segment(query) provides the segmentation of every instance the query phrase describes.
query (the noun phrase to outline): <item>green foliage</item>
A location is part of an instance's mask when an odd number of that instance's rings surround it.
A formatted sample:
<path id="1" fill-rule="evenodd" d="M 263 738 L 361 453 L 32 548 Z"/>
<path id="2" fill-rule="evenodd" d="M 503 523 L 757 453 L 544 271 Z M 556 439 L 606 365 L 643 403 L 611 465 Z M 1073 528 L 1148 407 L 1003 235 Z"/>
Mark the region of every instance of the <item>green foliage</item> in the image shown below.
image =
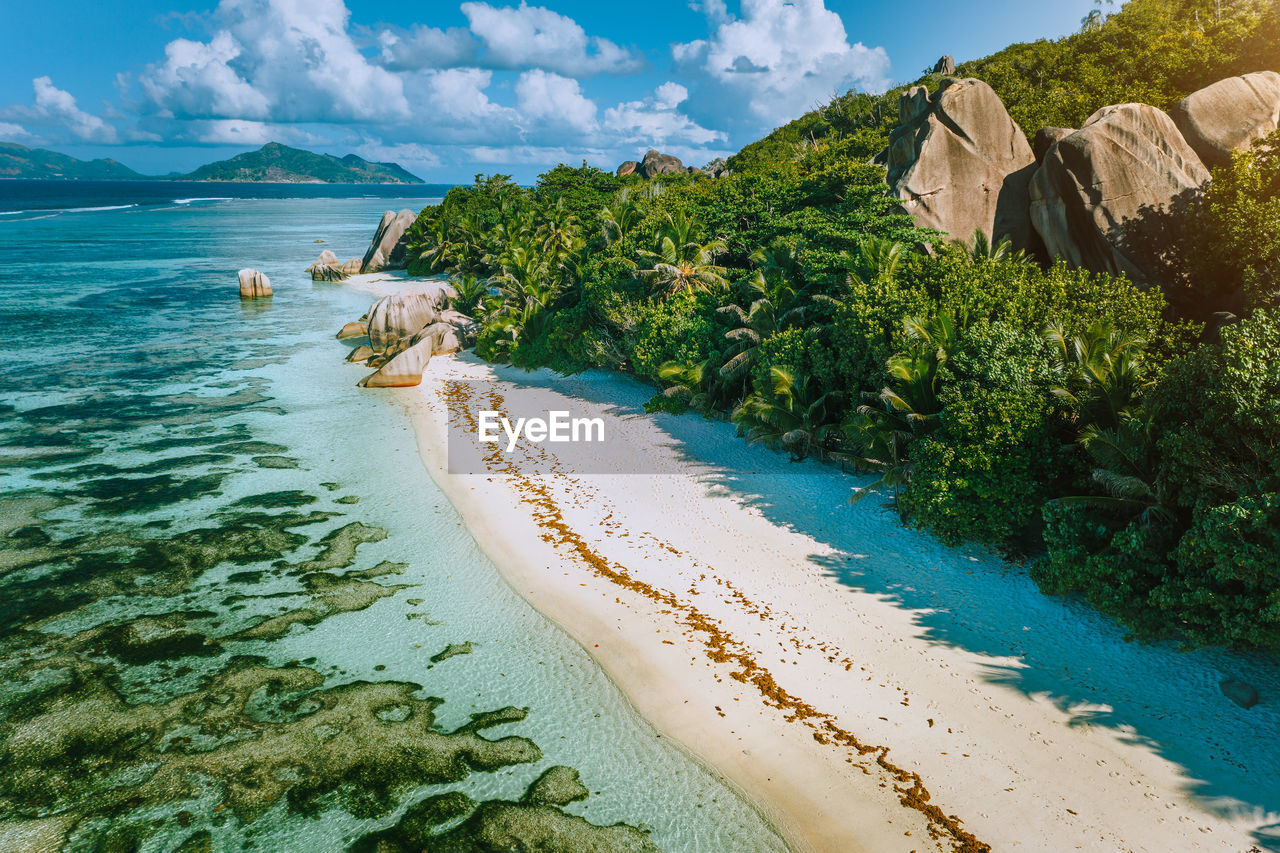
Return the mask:
<path id="1" fill-rule="evenodd" d="M 593 219 L 624 185 L 624 181 L 611 173 L 589 166 L 585 162 L 579 167 L 572 167 L 562 164 L 539 176 L 532 192 L 536 202 L 543 207 L 551 207 L 561 203 L 568 214 L 585 221 Z"/>
<path id="2" fill-rule="evenodd" d="M 910 446 L 915 469 L 901 497 L 904 511 L 947 543 L 968 540 L 998 543 L 1023 533 L 1051 492 L 1051 487 L 1067 470 L 1062 438 L 1063 419 L 1047 390 L 1050 372 L 1047 354 L 1040 336 L 999 323 L 983 322 L 968 328 L 946 362 L 944 386 L 938 393 L 937 429 Z"/>
<path id="3" fill-rule="evenodd" d="M 824 389 L 816 380 L 783 367 L 772 367 L 771 372 L 772 387 L 768 396 L 752 394 L 733 411 L 732 419 L 752 442 L 760 441 L 785 449 L 794 461 L 800 461 L 812 455 L 825 456 L 829 437 L 839 430 L 839 420 L 834 407 L 841 393 Z"/>
<path id="4" fill-rule="evenodd" d="M 1168 211 L 1144 211 L 1144 229 L 1150 232 L 1144 240 L 1138 232 L 1130 236 L 1131 249 L 1158 273 L 1173 302 L 1184 316 L 1205 319 L 1214 312 L 1225 311 L 1241 315 L 1262 307 L 1280 307 L 1280 130 L 1256 142 L 1252 149 L 1236 154 L 1230 166 L 1213 169 L 1213 180 L 1202 192 L 1177 201 Z"/>
<path id="5" fill-rule="evenodd" d="M 1045 509 L 1047 557 L 1036 569 L 1036 578 L 1049 592 L 1081 591 L 1096 606 L 1126 623 L 1140 636 L 1175 635 L 1192 644 L 1216 643 L 1280 647 L 1280 434 L 1280 314 L 1259 310 L 1251 320 L 1223 330 L 1221 343 L 1208 345 L 1169 362 L 1146 397 L 1145 413 L 1133 412 L 1112 431 L 1101 430 L 1088 448 L 1092 458 L 1110 467 L 1096 469 L 1094 477 L 1108 494 L 1050 503 Z"/>
<path id="6" fill-rule="evenodd" d="M 649 301 L 630 304 L 626 317 L 627 350 L 630 354 L 630 369 L 639 375 L 657 381 L 663 365 L 668 363 L 695 364 L 703 361 L 708 357 L 717 326 L 713 316 L 713 307 L 696 293 L 685 291 L 663 302 Z"/>

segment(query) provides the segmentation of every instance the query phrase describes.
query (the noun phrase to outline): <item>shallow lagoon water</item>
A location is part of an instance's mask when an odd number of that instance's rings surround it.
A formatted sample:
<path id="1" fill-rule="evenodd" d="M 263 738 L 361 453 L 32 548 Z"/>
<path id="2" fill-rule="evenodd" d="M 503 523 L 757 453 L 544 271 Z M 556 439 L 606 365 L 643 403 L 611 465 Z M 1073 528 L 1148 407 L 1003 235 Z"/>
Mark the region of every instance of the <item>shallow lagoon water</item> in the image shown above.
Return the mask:
<path id="1" fill-rule="evenodd" d="M 423 469 L 406 415 L 390 398 L 354 387 L 362 368 L 345 364 L 334 331 L 369 307 L 367 298 L 330 283 L 312 283 L 302 270 L 326 247 L 345 259 L 362 252 L 383 209 L 422 206 L 427 199 L 227 199 L 4 219 L 0 225 L 8 272 L 0 297 L 5 333 L 0 343 L 0 477 L 4 481 L 0 525 L 0 830 L 66 839 L 66 849 L 337 850 L 395 824 L 408 805 L 455 790 L 477 802 L 518 800 L 553 765 L 576 768 L 591 796 L 562 808 L 600 827 L 619 823 L 647 830 L 650 843 L 666 851 L 779 851 L 783 845 L 756 812 L 717 779 L 646 725 L 585 652 L 509 590 Z M 241 304 L 234 271 L 256 266 L 273 279 L 274 300 Z M 444 756 L 435 764 L 418 755 L 427 740 Z M 435 825 L 443 833 L 466 819 L 465 809 Z M 618 849 L 630 849 L 638 835 L 618 836 Z"/>

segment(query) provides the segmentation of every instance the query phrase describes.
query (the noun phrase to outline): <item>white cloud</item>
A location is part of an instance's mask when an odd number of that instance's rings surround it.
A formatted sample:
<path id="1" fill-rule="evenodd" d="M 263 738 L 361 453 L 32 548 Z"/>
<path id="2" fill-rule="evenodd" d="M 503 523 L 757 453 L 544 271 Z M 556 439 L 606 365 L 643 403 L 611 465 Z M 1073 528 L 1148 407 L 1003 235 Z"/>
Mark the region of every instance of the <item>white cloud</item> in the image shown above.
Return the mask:
<path id="1" fill-rule="evenodd" d="M 271 142 L 295 145 L 311 145 L 324 144 L 324 138 L 297 126 L 238 119 L 213 119 L 184 122 L 179 133 L 183 138 L 204 144 L 258 146 Z"/>
<path id="2" fill-rule="evenodd" d="M 721 4 L 708 2 L 702 6 L 714 28 L 709 38 L 672 46 L 673 59 L 696 83 L 689 102 L 693 116 L 765 130 L 787 121 L 841 91 L 854 86 L 873 91 L 883 89 L 888 83 L 889 61 L 884 49 L 849 43 L 841 16 L 825 7 L 824 0 L 743 0 L 740 17 L 729 16 Z"/>
<path id="3" fill-rule="evenodd" d="M 380 47 L 381 63 L 392 70 L 411 70 L 429 68 L 448 68 L 468 64 L 474 65 L 480 44 L 466 28 L 439 29 L 423 25 L 416 25 L 408 29 L 386 29 L 377 33 L 376 39 Z"/>
<path id="4" fill-rule="evenodd" d="M 423 114 L 430 117 L 432 123 L 438 125 L 440 117 L 458 122 L 482 122 L 493 128 L 495 122 L 514 120 L 515 114 L 513 110 L 501 106 L 490 100 L 486 92 L 492 81 L 493 71 L 473 68 L 429 71 L 421 78 L 425 89 L 425 100 Z"/>
<path id="5" fill-rule="evenodd" d="M 99 117 L 81 110 L 76 103 L 76 99 L 68 92 L 54 86 L 50 76 L 33 78 L 35 108 L 26 112 L 35 120 L 42 120 L 66 128 L 80 141 L 114 144 L 120 140 L 116 129 Z"/>
<path id="6" fill-rule="evenodd" d="M 514 86 L 518 113 L 524 122 L 572 128 L 581 132 L 589 132 L 594 128 L 597 109 L 596 104 L 584 96 L 577 80 L 537 69 L 521 73 Z"/>
<path id="7" fill-rule="evenodd" d="M 605 111 L 603 125 L 629 144 L 644 147 L 665 145 L 675 140 L 701 145 L 712 142 L 725 140 L 725 133 L 700 126 L 676 108 L 688 98 L 688 91 L 683 85 L 668 81 L 655 90 L 654 96 L 640 101 L 623 102 Z"/>
<path id="8" fill-rule="evenodd" d="M 22 143 L 35 142 L 38 138 L 19 124 L 0 121 L 0 140 L 10 142 Z"/>
<path id="9" fill-rule="evenodd" d="M 431 169 L 442 165 L 442 159 L 433 149 L 417 143 L 383 144 L 379 142 L 368 141 L 352 148 L 354 152 L 365 159 L 375 162 L 390 162 L 409 167 L 411 172 L 414 168 Z"/>
<path id="10" fill-rule="evenodd" d="M 348 30 L 349 12 L 342 0 L 221 0 L 215 15 L 221 27 L 207 44 L 178 39 L 167 45 L 165 62 L 149 66 L 140 78 L 143 93 L 157 109 L 181 115 L 228 119 L 272 119 L 276 121 L 360 121 L 404 117 L 410 112 L 400 77 L 370 62 L 356 46 Z"/>
<path id="11" fill-rule="evenodd" d="M 247 119 L 258 119 L 268 117 L 271 107 L 270 99 L 251 85 L 229 64 L 242 53 L 242 49 L 227 30 L 217 33 L 208 44 L 179 38 L 165 46 L 165 62 L 149 65 L 139 81 L 145 95 L 154 105 L 166 111 L 185 117 L 228 116 Z"/>
<path id="12" fill-rule="evenodd" d="M 609 40 L 598 37 L 589 37 L 576 21 L 544 7 L 529 6 L 523 0 L 518 7 L 495 7 L 483 2 L 464 2 L 460 8 L 469 21 L 471 31 L 484 45 L 482 64 L 493 68 L 516 69 L 540 68 L 573 76 L 581 76 L 602 73 L 627 73 L 643 68 L 643 60 Z"/>
<path id="13" fill-rule="evenodd" d="M 467 146 L 463 152 L 470 161 L 480 164 L 517 165 L 530 165 L 538 167 L 540 172 L 550 168 L 555 164 L 560 163 L 575 165 L 585 160 L 603 168 L 611 162 L 608 152 L 597 148 L 572 149 L 562 146 L 537 146 L 533 145 L 491 146 Z"/>

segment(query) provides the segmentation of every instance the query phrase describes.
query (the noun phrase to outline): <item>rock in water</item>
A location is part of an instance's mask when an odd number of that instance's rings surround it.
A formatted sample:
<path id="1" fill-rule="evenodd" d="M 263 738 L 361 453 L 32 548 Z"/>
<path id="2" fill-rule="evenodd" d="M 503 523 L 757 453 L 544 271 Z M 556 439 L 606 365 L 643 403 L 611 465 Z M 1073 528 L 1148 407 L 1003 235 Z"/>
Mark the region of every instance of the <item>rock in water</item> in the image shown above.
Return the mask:
<path id="1" fill-rule="evenodd" d="M 347 276 L 336 255 L 331 250 L 323 250 L 316 261 L 305 270 L 313 280 L 334 281 L 344 280 Z"/>
<path id="2" fill-rule="evenodd" d="M 335 253 L 327 249 L 321 252 L 318 258 L 306 271 L 310 273 L 312 269 L 318 266 L 329 265 L 338 265 L 339 261 Z"/>
<path id="3" fill-rule="evenodd" d="M 360 271 L 367 274 L 388 269 L 404 269 L 407 265 L 407 251 L 405 233 L 416 219 L 416 213 L 408 208 L 397 213 L 388 210 L 383 214 L 369 248 L 363 258 Z"/>
<path id="4" fill-rule="evenodd" d="M 943 55 L 935 64 L 931 73 L 946 75 L 954 75 L 956 72 L 956 67 L 954 59 L 951 55 Z"/>
<path id="5" fill-rule="evenodd" d="M 362 259 L 358 258 L 352 258 L 341 265 L 342 272 L 347 276 L 356 275 L 360 274 L 362 266 Z"/>
<path id="6" fill-rule="evenodd" d="M 637 161 L 629 160 L 630 161 L 625 161 L 618 166 L 615 173 L 617 177 L 624 177 L 635 172 L 640 165 Z"/>
<path id="7" fill-rule="evenodd" d="M 334 265 L 325 265 L 311 268 L 311 276 L 313 281 L 331 281 L 335 282 L 345 280 L 348 276 L 343 271 L 341 267 Z"/>
<path id="8" fill-rule="evenodd" d="M 348 363 L 364 362 L 374 355 L 372 348 L 366 344 L 362 344 L 351 350 L 345 359 Z"/>
<path id="9" fill-rule="evenodd" d="M 686 171 L 682 162 L 677 158 L 671 155 L 662 154 L 656 150 L 650 149 L 644 156 L 637 169 L 638 173 L 646 179 L 669 173 L 681 173 Z"/>
<path id="10" fill-rule="evenodd" d="M 1246 149 L 1257 139 L 1267 135 L 1280 126 L 1280 75 L 1271 70 L 1225 79 L 1192 94 L 1174 106 L 1169 114 L 1190 146 L 1208 167 L 1229 165 L 1233 151 Z"/>
<path id="11" fill-rule="evenodd" d="M 931 98 L 925 87 L 913 87 L 900 98 L 900 126 L 892 133 L 887 154 L 888 182 L 904 208 L 919 225 L 948 233 L 954 239 L 968 241 L 978 229 L 994 240 L 1009 237 L 1015 249 L 1033 250 L 1039 248 L 1028 219 L 1027 186 L 1035 167 L 1035 157 L 1022 132 L 991 87 L 978 79 L 946 80 Z"/>
<path id="12" fill-rule="evenodd" d="M 449 287 L 440 287 L 433 291 L 423 292 L 396 293 L 379 299 L 371 308 L 368 315 L 368 332 L 371 346 L 376 353 L 395 352 L 427 326 L 438 321 L 455 294 Z"/>
<path id="13" fill-rule="evenodd" d="M 274 296 L 269 278 L 258 270 L 245 268 L 238 272 L 240 295 L 241 299 L 269 298 Z"/>
<path id="14" fill-rule="evenodd" d="M 368 332 L 368 328 L 366 324 L 362 322 L 349 322 L 338 332 L 336 336 L 338 340 L 343 340 L 367 336 Z"/>
<path id="15" fill-rule="evenodd" d="M 1120 248 L 1131 240 L 1159 240 L 1159 212 L 1168 210 L 1183 195 L 1198 190 L 1211 176 L 1166 113 L 1143 103 L 1108 106 L 1093 114 L 1081 129 L 1058 141 L 1047 153 L 1030 186 L 1030 217 L 1049 254 L 1066 260 L 1072 266 L 1115 275 L 1123 273 L 1140 282 L 1147 282 L 1151 275 Z"/>
<path id="16" fill-rule="evenodd" d="M 1224 696 L 1246 710 L 1258 704 L 1259 696 L 1255 688 L 1244 682 L 1234 679 L 1227 679 L 1220 682 L 1219 687 Z"/>

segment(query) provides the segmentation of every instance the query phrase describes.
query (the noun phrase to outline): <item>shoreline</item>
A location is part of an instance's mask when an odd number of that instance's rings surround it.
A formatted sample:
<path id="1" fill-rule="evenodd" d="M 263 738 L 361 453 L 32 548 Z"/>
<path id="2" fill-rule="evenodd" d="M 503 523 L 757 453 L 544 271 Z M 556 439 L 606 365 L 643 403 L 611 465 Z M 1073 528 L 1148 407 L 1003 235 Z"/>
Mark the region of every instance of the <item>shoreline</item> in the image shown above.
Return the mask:
<path id="1" fill-rule="evenodd" d="M 808 521 L 786 479 L 725 495 L 706 487 L 708 459 L 747 454 L 771 476 L 799 472 L 815 503 L 848 491 L 851 481 L 835 472 L 795 466 L 734 438 L 725 424 L 631 416 L 616 402 L 637 392 L 624 377 L 559 378 L 542 370 L 528 375 L 466 357 L 433 359 L 419 387 L 395 392 L 412 419 L 423 463 L 513 589 L 582 645 L 661 735 L 675 740 L 744 795 L 796 850 L 1018 849 L 1247 850 L 1276 812 L 1274 768 L 1261 773 L 1252 795 L 1233 779 L 1200 780 L 1177 761 L 1189 747 L 1219 751 L 1199 771 L 1247 760 L 1240 748 L 1258 745 L 1237 733 L 1216 732 L 1205 717 L 1217 714 L 1225 728 L 1237 711 L 1217 705 L 1196 720 L 1178 718 L 1207 692 L 1150 712 L 1155 719 L 1173 718 L 1163 735 L 1188 724 L 1192 731 L 1175 744 L 1154 743 L 1138 727 L 1106 722 L 1114 707 L 1064 699 L 1063 677 L 1041 672 L 1043 690 L 1010 682 L 1035 656 L 1017 647 L 1054 643 L 1014 632 L 1035 627 L 1066 632 L 1065 660 L 1091 650 L 1100 661 L 1128 654 L 1117 666 L 1186 665 L 1202 683 L 1210 654 L 1171 660 L 1165 650 L 1134 648 L 1068 634 L 1097 622 L 1039 594 L 1019 572 L 988 553 L 946 548 L 873 506 L 814 510 L 857 522 L 865 536 L 839 537 Z M 544 482 L 515 470 L 489 476 L 446 474 L 444 382 L 479 378 L 513 391 L 527 385 L 550 389 L 635 431 L 637 449 L 652 447 L 655 435 L 696 434 L 699 447 L 677 477 L 576 476 Z M 964 628 L 990 634 L 984 643 L 939 640 L 929 620 L 966 606 L 973 593 L 1015 595 L 1001 624 Z M 935 570 L 944 592 L 932 610 L 894 584 L 850 583 L 844 563 L 857 559 L 891 571 L 895 562 L 928 570 L 905 575 L 929 583 Z M 372 295 L 389 292 L 405 279 L 386 273 L 350 281 Z M 1274 711 L 1258 708 L 1239 725 L 1256 724 L 1258 744 L 1277 726 Z"/>

